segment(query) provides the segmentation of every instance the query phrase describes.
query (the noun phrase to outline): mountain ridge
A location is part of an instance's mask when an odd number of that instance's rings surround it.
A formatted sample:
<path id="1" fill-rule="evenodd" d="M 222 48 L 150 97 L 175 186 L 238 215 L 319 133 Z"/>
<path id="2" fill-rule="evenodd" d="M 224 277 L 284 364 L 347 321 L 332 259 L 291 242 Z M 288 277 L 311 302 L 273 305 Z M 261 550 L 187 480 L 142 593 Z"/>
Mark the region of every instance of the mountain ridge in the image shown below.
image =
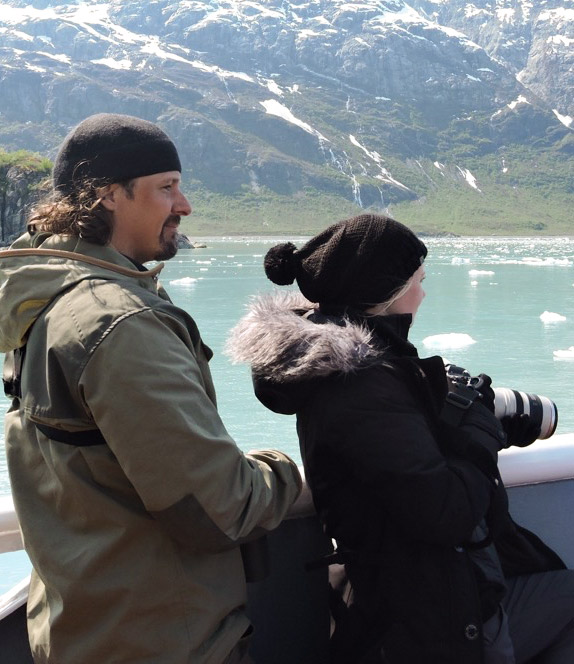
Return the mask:
<path id="1" fill-rule="evenodd" d="M 464 221 L 443 207 L 450 198 L 462 201 L 472 224 L 493 233 L 508 230 L 513 215 L 505 200 L 518 192 L 517 215 L 532 232 L 565 232 L 568 220 L 564 205 L 574 202 L 574 82 L 571 75 L 574 38 L 574 2 L 503 0 L 448 1 L 420 0 L 407 4 L 399 0 L 258 2 L 154 0 L 150 2 L 13 2 L 0 4 L 0 145 L 8 149 L 29 149 L 52 157 L 68 129 L 95 111 L 125 112 L 159 122 L 175 140 L 182 157 L 185 181 L 197 206 L 189 227 L 225 233 L 230 218 L 237 220 L 239 233 L 295 229 L 294 212 L 301 217 L 299 224 L 313 231 L 339 211 L 351 214 L 362 209 L 391 212 L 420 225 L 439 224 L 438 232 L 464 230 Z M 533 206 L 532 219 L 523 216 L 528 205 Z"/>

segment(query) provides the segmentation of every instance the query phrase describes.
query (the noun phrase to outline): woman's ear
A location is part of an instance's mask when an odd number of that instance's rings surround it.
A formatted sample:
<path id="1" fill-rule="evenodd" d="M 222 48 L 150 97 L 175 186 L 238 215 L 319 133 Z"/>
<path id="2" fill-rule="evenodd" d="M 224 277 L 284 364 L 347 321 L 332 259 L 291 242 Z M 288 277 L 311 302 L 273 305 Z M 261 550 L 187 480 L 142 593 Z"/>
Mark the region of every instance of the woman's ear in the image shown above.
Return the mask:
<path id="1" fill-rule="evenodd" d="M 120 185 L 116 183 L 105 186 L 99 189 L 97 193 L 99 201 L 107 210 L 112 211 L 116 208 L 117 191 Z"/>

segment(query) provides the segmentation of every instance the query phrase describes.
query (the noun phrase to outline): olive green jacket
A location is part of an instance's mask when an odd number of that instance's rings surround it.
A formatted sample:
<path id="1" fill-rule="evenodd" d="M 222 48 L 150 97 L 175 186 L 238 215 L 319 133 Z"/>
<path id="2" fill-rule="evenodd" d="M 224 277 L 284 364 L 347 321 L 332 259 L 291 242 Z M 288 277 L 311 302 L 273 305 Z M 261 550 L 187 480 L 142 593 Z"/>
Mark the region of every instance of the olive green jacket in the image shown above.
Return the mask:
<path id="1" fill-rule="evenodd" d="M 16 250 L 0 252 L 0 351 L 8 353 L 26 343 L 20 398 L 15 397 L 6 418 L 6 446 L 11 485 L 26 549 L 34 566 L 28 606 L 30 640 L 36 663 L 78 664 L 146 663 L 169 664 L 220 664 L 250 624 L 245 614 L 246 588 L 239 544 L 277 526 L 300 491 L 301 481 L 295 463 L 278 451 L 243 454 L 231 439 L 218 415 L 208 361 L 210 354 L 190 316 L 172 304 L 156 282 L 161 266 L 143 273 L 117 251 L 67 236 L 25 236 L 15 243 Z M 51 427 L 59 435 L 45 434 L 36 425 Z"/>

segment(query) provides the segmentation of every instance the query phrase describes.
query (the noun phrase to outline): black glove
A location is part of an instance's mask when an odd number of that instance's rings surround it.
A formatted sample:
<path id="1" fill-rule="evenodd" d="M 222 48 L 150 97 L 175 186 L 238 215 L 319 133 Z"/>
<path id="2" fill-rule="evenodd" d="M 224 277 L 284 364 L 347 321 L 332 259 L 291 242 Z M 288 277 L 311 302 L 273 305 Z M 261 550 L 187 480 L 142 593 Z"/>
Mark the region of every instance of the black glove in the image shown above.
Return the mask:
<path id="1" fill-rule="evenodd" d="M 478 376 L 471 379 L 471 384 L 480 394 L 480 402 L 485 406 L 493 413 L 495 412 L 494 401 L 495 397 L 493 389 L 491 387 L 492 381 L 489 375 L 483 374 L 479 374 Z"/>
<path id="2" fill-rule="evenodd" d="M 528 414 L 521 414 L 507 415 L 500 420 L 507 437 L 505 448 L 514 445 L 514 446 L 523 447 L 528 446 L 538 439 L 542 429 L 533 421 Z"/>

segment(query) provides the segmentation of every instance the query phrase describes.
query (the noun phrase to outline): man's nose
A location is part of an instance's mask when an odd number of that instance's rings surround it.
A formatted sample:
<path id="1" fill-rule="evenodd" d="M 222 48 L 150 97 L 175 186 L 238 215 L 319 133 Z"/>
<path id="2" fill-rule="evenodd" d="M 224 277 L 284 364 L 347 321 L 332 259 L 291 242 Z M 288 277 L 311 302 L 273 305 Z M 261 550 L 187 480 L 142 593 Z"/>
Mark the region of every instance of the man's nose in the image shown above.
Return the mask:
<path id="1" fill-rule="evenodd" d="M 180 192 L 180 194 L 177 199 L 174 203 L 173 208 L 173 213 L 182 216 L 186 216 L 192 213 L 192 208 L 188 200 L 183 193 Z"/>

